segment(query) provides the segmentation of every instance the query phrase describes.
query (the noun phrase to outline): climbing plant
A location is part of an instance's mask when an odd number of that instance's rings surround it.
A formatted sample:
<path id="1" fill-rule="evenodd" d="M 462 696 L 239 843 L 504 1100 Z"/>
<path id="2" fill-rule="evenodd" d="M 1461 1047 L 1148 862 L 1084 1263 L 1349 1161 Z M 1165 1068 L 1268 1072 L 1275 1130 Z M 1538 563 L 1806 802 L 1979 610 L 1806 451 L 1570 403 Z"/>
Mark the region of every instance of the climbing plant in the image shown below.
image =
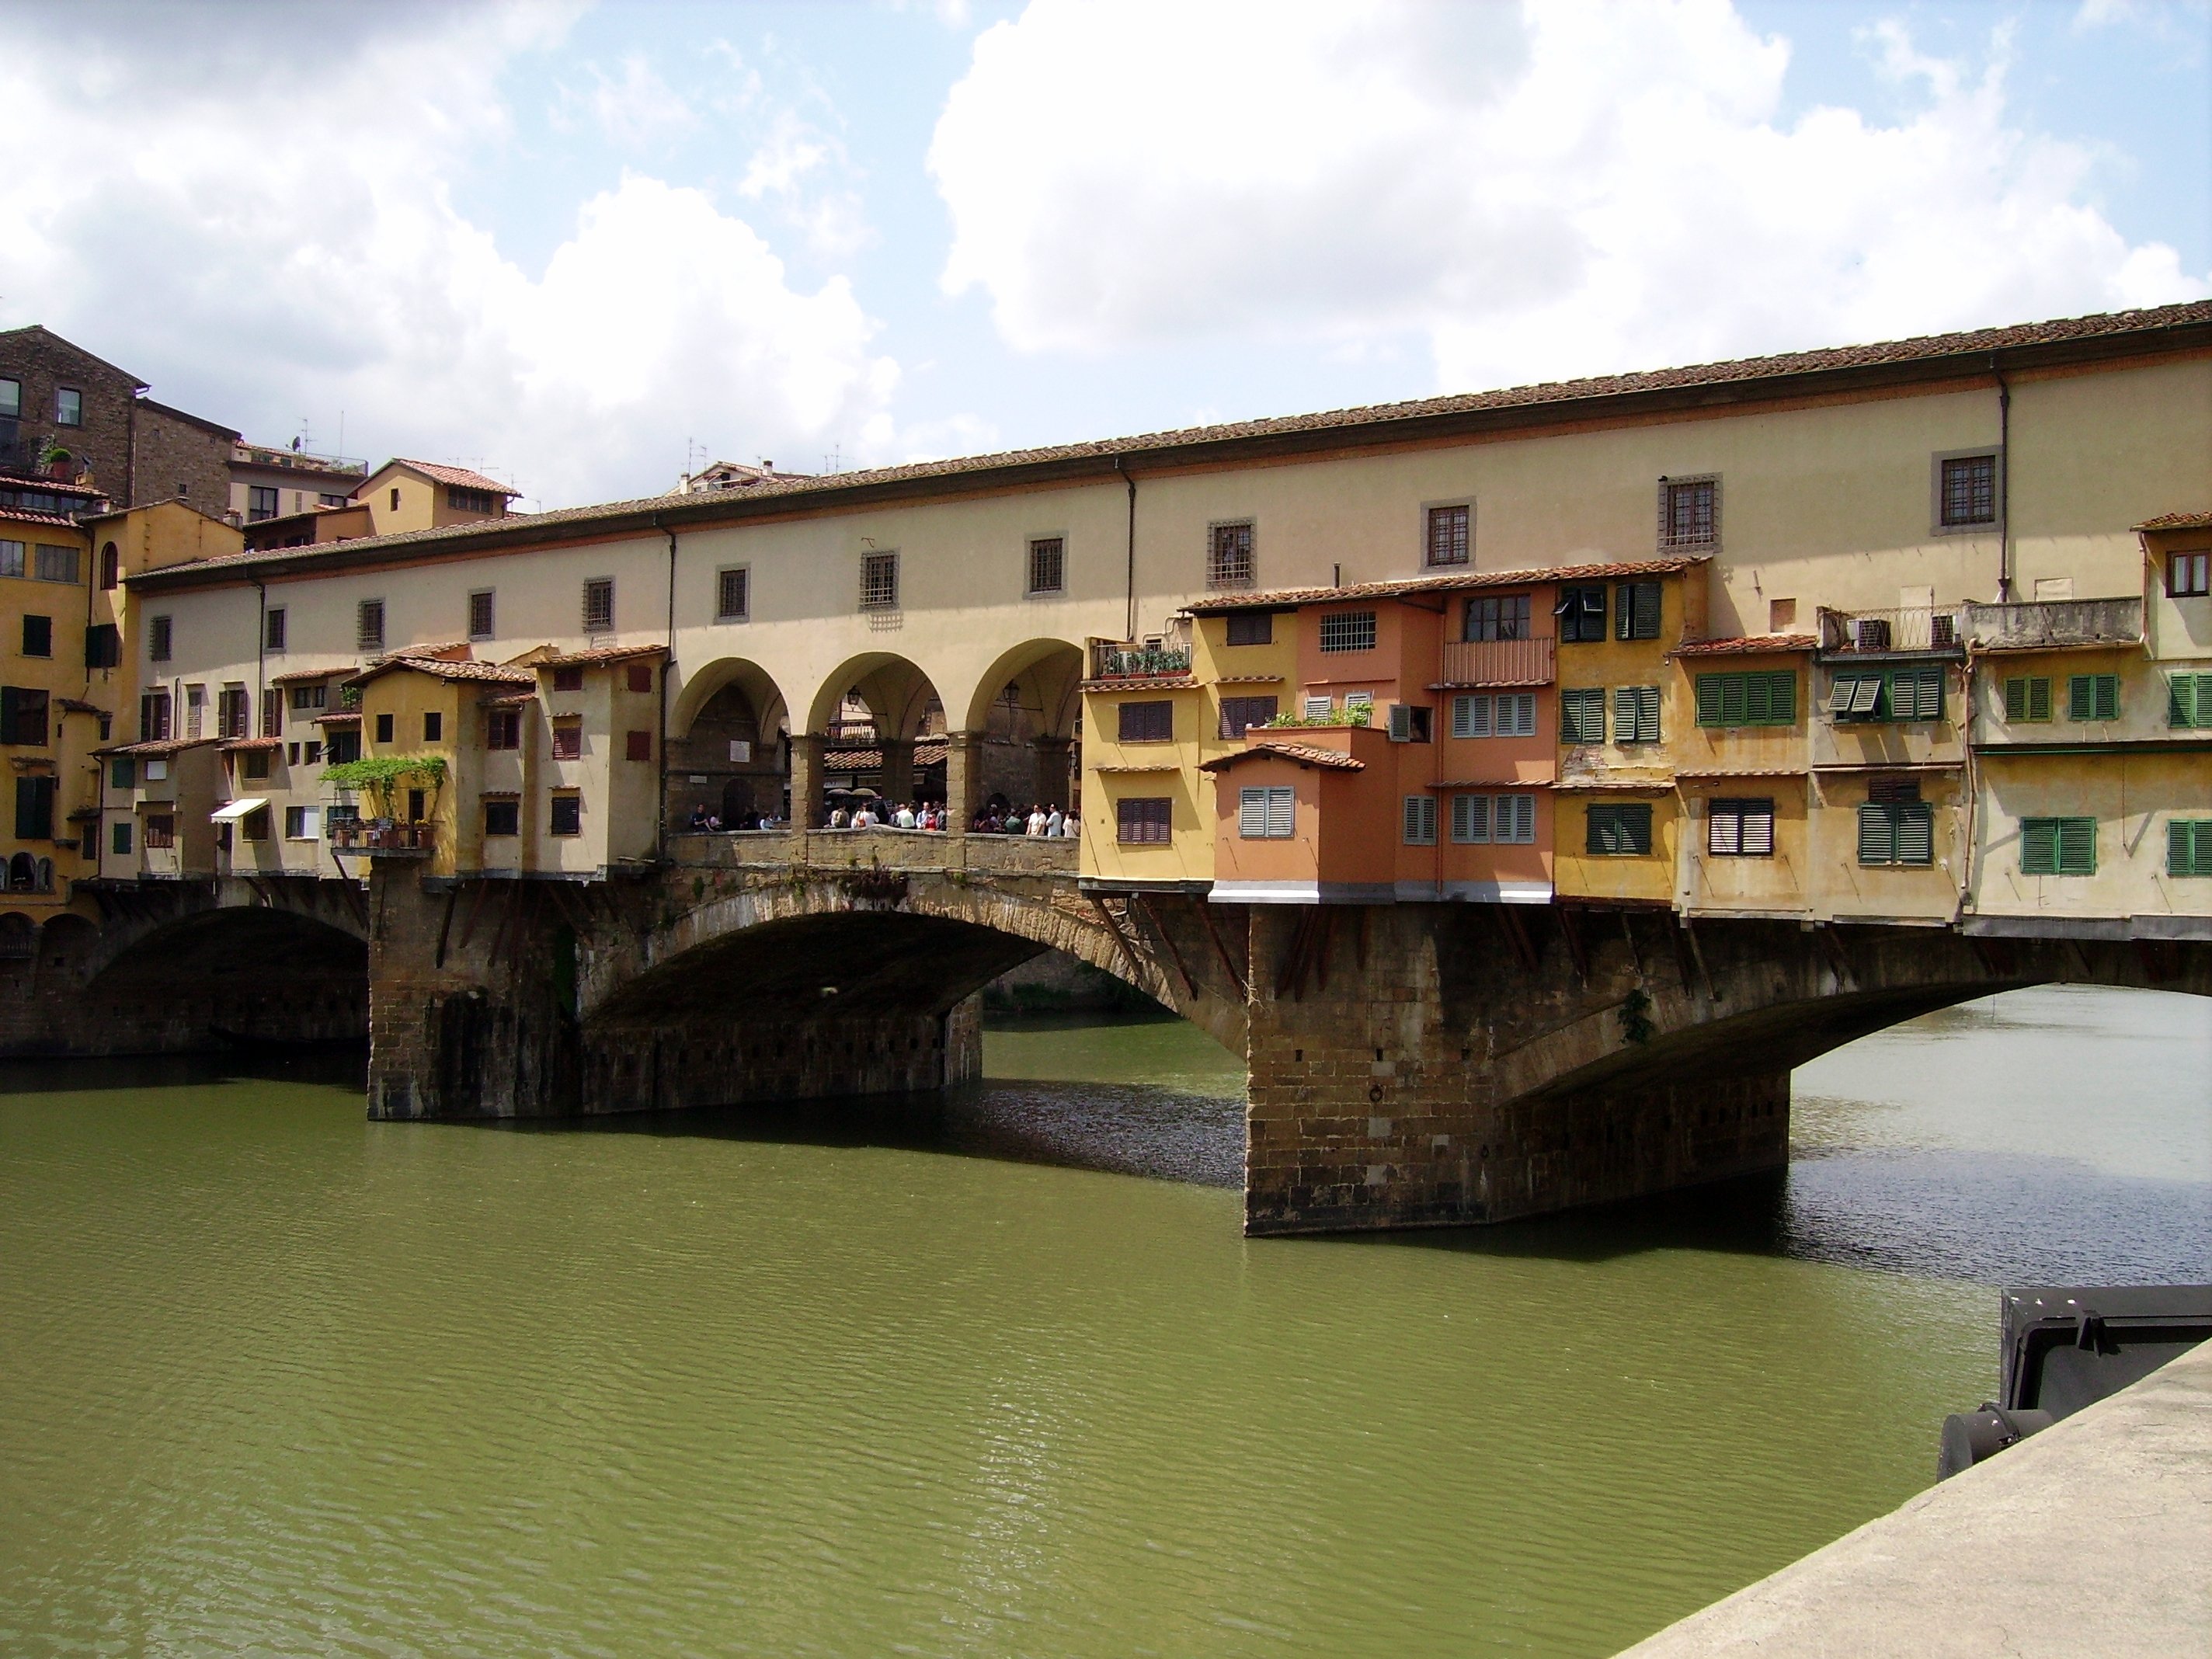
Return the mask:
<path id="1" fill-rule="evenodd" d="M 433 755 L 369 756 L 326 767 L 321 775 L 322 782 L 332 787 L 367 793 L 376 817 L 396 818 L 400 816 L 395 806 L 398 791 L 403 787 L 426 787 L 434 793 L 448 775 L 445 758 Z"/>

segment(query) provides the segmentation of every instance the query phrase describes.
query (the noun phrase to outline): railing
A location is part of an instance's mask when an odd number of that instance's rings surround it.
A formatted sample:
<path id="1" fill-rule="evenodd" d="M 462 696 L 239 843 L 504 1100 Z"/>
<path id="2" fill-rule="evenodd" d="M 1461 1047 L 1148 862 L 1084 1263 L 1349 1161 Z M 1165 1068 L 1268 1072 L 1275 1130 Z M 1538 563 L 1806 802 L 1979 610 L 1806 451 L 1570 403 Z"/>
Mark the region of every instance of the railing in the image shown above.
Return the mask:
<path id="1" fill-rule="evenodd" d="M 1829 654 L 1887 654 L 1923 653 L 1962 653 L 1965 637 L 1960 607 L 1915 608 L 1844 612 L 1822 608 L 1819 613 L 1822 653 Z"/>
<path id="2" fill-rule="evenodd" d="M 2143 636 L 2143 604 L 2139 597 L 2100 599 L 1990 605 L 1971 603 L 1964 607 L 1965 634 L 1980 646 L 2003 649 L 2022 649 L 2081 645 L 2140 643 Z"/>
<path id="3" fill-rule="evenodd" d="M 1166 678 L 1187 676 L 1191 671 L 1192 653 L 1188 645 L 1093 641 L 1090 678 L 1095 679 Z"/>
<path id="4" fill-rule="evenodd" d="M 380 823 L 371 821 L 351 821 L 330 825 L 331 843 L 334 849 L 380 854 L 422 854 L 433 851 L 434 825 L 429 822 L 399 823 Z"/>
<path id="5" fill-rule="evenodd" d="M 1550 636 L 1525 639 L 1474 641 L 1448 641 L 1443 645 L 1442 682 L 1452 686 L 1529 686 L 1548 684 L 1555 678 L 1555 640 Z"/>
<path id="6" fill-rule="evenodd" d="M 361 477 L 367 476 L 366 459 L 245 443 L 236 445 L 234 458 L 242 464 Z"/>

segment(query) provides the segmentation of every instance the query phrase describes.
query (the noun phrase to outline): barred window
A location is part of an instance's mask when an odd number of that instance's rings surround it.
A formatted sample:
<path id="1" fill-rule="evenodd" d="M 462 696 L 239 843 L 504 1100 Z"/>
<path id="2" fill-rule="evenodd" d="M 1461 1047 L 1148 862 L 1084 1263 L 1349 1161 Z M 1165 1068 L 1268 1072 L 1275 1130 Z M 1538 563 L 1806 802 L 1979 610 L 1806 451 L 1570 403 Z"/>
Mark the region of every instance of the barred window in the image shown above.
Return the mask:
<path id="1" fill-rule="evenodd" d="M 1531 598 L 1528 594 L 1480 597 L 1468 601 L 1462 638 L 1468 642 L 1521 640 L 1531 637 Z"/>
<path id="2" fill-rule="evenodd" d="M 1216 525 L 1210 527 L 1206 580 L 1209 589 L 1235 589 L 1253 587 L 1256 580 L 1253 522 L 1248 521 Z"/>
<path id="3" fill-rule="evenodd" d="M 582 585 L 582 628 L 586 634 L 611 631 L 614 625 L 615 583 L 612 578 L 587 579 Z"/>
<path id="4" fill-rule="evenodd" d="M 1773 854 L 1774 803 L 1771 798 L 1756 799 L 1715 799 L 1709 804 L 1708 851 L 1710 855 L 1729 857 L 1771 857 Z"/>
<path id="5" fill-rule="evenodd" d="M 1119 706 L 1117 740 L 1126 743 L 1170 742 L 1173 738 L 1173 704 L 1170 700 L 1122 702 Z"/>
<path id="6" fill-rule="evenodd" d="M 1995 524 L 1996 518 L 1996 455 L 1991 453 L 1943 459 L 1940 466 L 1940 523 L 1946 527 Z"/>
<path id="7" fill-rule="evenodd" d="M 860 607 L 864 610 L 892 610 L 899 606 L 899 569 L 897 552 L 869 553 L 863 556 L 860 576 Z"/>
<path id="8" fill-rule="evenodd" d="M 1027 592 L 1032 596 L 1064 592 L 1065 562 L 1064 538 L 1055 537 L 1030 539 L 1028 549 Z"/>
<path id="9" fill-rule="evenodd" d="M 173 618 L 165 615 L 150 617 L 149 630 L 149 660 L 159 663 L 171 661 L 173 653 Z"/>
<path id="10" fill-rule="evenodd" d="M 1117 841 L 1123 844 L 1162 844 L 1170 841 L 1172 823 L 1172 800 L 1168 798 L 1125 798 L 1116 802 Z"/>
<path id="11" fill-rule="evenodd" d="M 264 641 L 265 649 L 271 653 L 282 653 L 286 649 L 288 616 L 284 607 L 269 609 L 264 615 Z"/>
<path id="12" fill-rule="evenodd" d="M 717 621 L 742 621 L 749 619 L 749 566 L 722 568 L 717 574 Z"/>
<path id="13" fill-rule="evenodd" d="M 1662 479 L 1660 488 L 1660 545 L 1663 548 L 1710 546 L 1717 542 L 1718 524 L 1717 478 L 1705 477 L 1678 480 Z"/>
<path id="14" fill-rule="evenodd" d="M 1471 562 L 1470 506 L 1462 504 L 1428 508 L 1426 562 L 1431 567 L 1465 565 Z"/>
<path id="15" fill-rule="evenodd" d="M 1319 649 L 1324 653 L 1345 653 L 1370 650 L 1376 645 L 1377 612 L 1369 611 L 1326 615 L 1321 620 L 1319 630 Z"/>
<path id="16" fill-rule="evenodd" d="M 1225 643 L 1230 646 L 1260 646 L 1272 643 L 1272 613 L 1264 611 L 1234 612 L 1226 618 Z"/>
<path id="17" fill-rule="evenodd" d="M 357 603 L 357 647 L 365 649 L 381 649 L 385 644 L 386 627 L 385 603 L 380 599 L 368 599 Z"/>
<path id="18" fill-rule="evenodd" d="M 472 640 L 488 639 L 495 633 L 495 592 L 491 590 L 477 590 L 468 594 L 468 637 Z"/>
<path id="19" fill-rule="evenodd" d="M 1241 739 L 1248 728 L 1266 726 L 1277 716 L 1279 702 L 1275 696 L 1224 697 L 1221 700 L 1220 736 L 1231 741 Z"/>

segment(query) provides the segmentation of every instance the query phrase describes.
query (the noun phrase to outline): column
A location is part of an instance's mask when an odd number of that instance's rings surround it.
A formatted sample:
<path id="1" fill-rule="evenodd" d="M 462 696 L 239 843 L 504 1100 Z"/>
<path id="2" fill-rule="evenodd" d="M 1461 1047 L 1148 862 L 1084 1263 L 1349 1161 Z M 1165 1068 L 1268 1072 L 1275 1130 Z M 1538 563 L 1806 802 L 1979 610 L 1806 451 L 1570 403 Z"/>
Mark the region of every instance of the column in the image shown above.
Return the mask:
<path id="1" fill-rule="evenodd" d="M 790 738 L 790 813 L 793 828 L 804 830 L 822 827 L 824 821 L 822 763 L 824 738 L 818 733 L 793 733 Z"/>
<path id="2" fill-rule="evenodd" d="M 913 739 L 883 738 L 878 744 L 883 758 L 881 784 L 887 808 L 895 811 L 899 805 L 913 800 L 914 785 Z"/>
<path id="3" fill-rule="evenodd" d="M 1040 735 L 1032 740 L 1036 763 L 1035 772 L 1037 802 L 1048 807 L 1056 805 L 1065 810 L 1070 806 L 1073 792 L 1069 768 L 1073 743 L 1071 738 Z"/>
<path id="4" fill-rule="evenodd" d="M 980 781 L 981 733 L 956 731 L 947 735 L 947 809 L 954 834 L 965 834 L 980 805 Z"/>

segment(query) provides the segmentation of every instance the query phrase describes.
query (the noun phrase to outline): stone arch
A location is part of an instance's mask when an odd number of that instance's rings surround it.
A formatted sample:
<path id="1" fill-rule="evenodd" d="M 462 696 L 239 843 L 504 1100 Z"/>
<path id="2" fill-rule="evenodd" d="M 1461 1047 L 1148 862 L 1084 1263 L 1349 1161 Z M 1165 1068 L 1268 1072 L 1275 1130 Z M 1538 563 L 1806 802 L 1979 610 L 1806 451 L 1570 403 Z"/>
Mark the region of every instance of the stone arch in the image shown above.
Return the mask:
<path id="1" fill-rule="evenodd" d="M 737 687 L 765 729 L 781 731 L 788 725 L 788 708 L 783 693 L 770 672 L 755 660 L 725 657 L 708 663 L 686 676 L 671 713 L 669 736 L 672 741 L 687 737 L 702 711 L 728 688 Z"/>
<path id="2" fill-rule="evenodd" d="M 885 803 L 945 799 L 951 754 L 945 743 L 944 706 L 930 675 L 911 659 L 894 653 L 875 652 L 848 658 L 819 683 L 810 708 L 805 740 L 811 762 L 802 781 L 796 764 L 791 809 L 793 821 L 819 826 L 829 812 L 829 780 L 848 775 L 855 800 L 871 790 Z M 844 710 L 854 700 L 866 708 L 869 731 L 854 732 Z M 918 752 L 918 739 L 933 739 L 927 752 Z"/>
<path id="3" fill-rule="evenodd" d="M 38 944 L 38 924 L 33 917 L 17 910 L 0 914 L 0 963 L 32 962 L 36 958 Z"/>
<path id="4" fill-rule="evenodd" d="M 963 731 L 987 731 L 995 708 L 1005 702 L 1008 687 L 1018 688 L 1024 710 L 1033 714 L 1037 731 L 1062 739 L 1073 735 L 1079 714 L 1079 687 L 1085 666 L 1081 646 L 1061 639 L 1032 639 L 1002 653 L 978 680 L 969 698 Z"/>
<path id="5" fill-rule="evenodd" d="M 921 732 L 933 706 L 941 712 L 943 705 L 929 674 L 909 659 L 891 652 L 866 653 L 849 658 L 823 678 L 815 694 L 805 728 L 809 735 L 827 735 L 848 696 L 858 696 L 876 720 L 878 737 L 909 742 Z"/>
<path id="6" fill-rule="evenodd" d="M 1042 638 L 1028 641 L 1000 654 L 977 682 L 968 698 L 965 725 L 974 760 L 969 773 L 970 798 L 961 803 L 966 816 L 985 803 L 1001 799 L 1019 808 L 1034 802 L 1072 810 L 1077 804 L 1080 779 L 1075 755 L 1085 662 L 1082 648 L 1066 641 Z"/>
<path id="7" fill-rule="evenodd" d="M 756 661 L 722 658 L 688 678 L 672 712 L 666 754 L 669 823 L 678 833 L 705 818 L 732 830 L 755 827 L 763 818 L 785 815 L 790 775 L 789 712 L 783 693 L 771 675 Z"/>
<path id="8" fill-rule="evenodd" d="M 66 910 L 49 917 L 41 928 L 38 947 L 41 967 L 70 969 L 80 967 L 90 958 L 99 944 L 99 929 L 88 918 Z"/>

